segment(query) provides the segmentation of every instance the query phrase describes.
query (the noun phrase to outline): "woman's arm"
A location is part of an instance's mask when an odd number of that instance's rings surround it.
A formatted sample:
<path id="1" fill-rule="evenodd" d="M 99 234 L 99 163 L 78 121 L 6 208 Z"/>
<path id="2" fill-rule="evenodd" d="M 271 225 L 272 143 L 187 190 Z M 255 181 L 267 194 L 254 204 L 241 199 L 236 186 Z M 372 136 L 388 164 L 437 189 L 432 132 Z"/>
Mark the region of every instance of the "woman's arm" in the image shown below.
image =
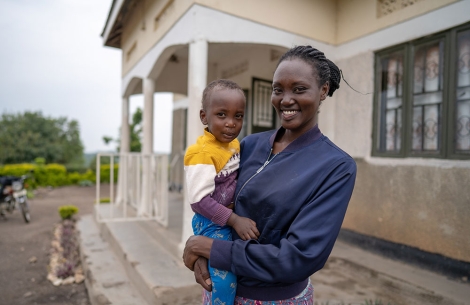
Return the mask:
<path id="1" fill-rule="evenodd" d="M 210 262 L 212 267 L 232 271 L 235 275 L 254 278 L 267 283 L 277 282 L 294 283 L 306 278 L 323 267 L 332 249 L 340 229 L 354 185 L 356 170 L 355 162 L 351 158 L 346 158 L 333 165 L 328 177 L 323 183 L 312 199 L 305 205 L 292 222 L 286 233 L 272 231 L 271 234 L 283 234 L 278 244 L 260 244 L 255 241 L 244 241 L 240 240 L 230 241 L 214 240 L 210 254 Z"/>
<path id="2" fill-rule="evenodd" d="M 214 240 L 208 237 L 202 236 L 190 236 L 187 241 L 183 254 L 183 258 L 185 266 L 194 272 L 194 265 L 199 257 L 203 257 L 209 259 L 212 246 Z"/>

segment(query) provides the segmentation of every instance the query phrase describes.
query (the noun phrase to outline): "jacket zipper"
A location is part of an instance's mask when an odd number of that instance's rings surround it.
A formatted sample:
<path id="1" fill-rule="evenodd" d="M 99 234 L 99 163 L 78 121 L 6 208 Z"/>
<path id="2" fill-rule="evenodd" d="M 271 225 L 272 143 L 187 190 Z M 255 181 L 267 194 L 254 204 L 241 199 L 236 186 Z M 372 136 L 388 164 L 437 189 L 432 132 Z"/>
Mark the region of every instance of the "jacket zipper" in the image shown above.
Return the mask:
<path id="1" fill-rule="evenodd" d="M 279 153 L 276 153 L 270 160 L 270 157 L 272 153 L 272 147 L 271 149 L 267 159 L 261 167 L 246 181 L 240 189 L 234 202 L 235 203 L 237 202 L 238 198 L 239 195 L 248 182 L 258 174 L 274 159 Z"/>

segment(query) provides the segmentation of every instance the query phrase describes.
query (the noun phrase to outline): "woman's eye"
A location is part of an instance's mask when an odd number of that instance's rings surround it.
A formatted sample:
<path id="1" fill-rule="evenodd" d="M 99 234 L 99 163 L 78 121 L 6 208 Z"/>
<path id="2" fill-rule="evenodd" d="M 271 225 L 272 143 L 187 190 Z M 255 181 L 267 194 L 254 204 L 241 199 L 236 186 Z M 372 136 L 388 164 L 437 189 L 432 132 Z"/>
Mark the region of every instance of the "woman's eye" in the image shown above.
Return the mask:
<path id="1" fill-rule="evenodd" d="M 298 87 L 294 88 L 293 92 L 295 93 L 299 93 L 304 91 L 307 89 L 304 87 Z"/>
<path id="2" fill-rule="evenodd" d="M 279 88 L 273 88 L 273 92 L 274 94 L 278 94 L 281 93 L 281 89 Z"/>

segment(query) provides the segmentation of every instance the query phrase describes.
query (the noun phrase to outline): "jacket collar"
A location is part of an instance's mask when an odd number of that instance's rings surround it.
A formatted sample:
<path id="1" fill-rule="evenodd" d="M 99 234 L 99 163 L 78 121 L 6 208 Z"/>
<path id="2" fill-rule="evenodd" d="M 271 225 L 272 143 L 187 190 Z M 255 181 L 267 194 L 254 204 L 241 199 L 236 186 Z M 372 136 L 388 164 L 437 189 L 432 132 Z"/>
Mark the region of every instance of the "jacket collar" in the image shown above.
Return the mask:
<path id="1" fill-rule="evenodd" d="M 317 123 L 313 128 L 309 130 L 300 136 L 287 146 L 282 152 L 291 152 L 299 149 L 309 145 L 320 138 L 322 135 Z M 274 133 L 273 133 L 269 139 L 270 146 L 273 147 L 274 142 L 277 136 L 282 134 L 286 131 L 282 126 Z"/>

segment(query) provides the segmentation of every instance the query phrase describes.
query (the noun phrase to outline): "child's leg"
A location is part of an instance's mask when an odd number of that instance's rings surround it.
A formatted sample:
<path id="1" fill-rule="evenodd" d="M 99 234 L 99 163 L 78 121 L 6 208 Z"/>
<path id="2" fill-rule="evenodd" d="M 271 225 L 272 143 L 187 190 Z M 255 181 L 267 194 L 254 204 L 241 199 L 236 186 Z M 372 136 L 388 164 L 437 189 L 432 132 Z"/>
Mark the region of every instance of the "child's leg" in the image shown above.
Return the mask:
<path id="1" fill-rule="evenodd" d="M 212 285 L 212 305 L 233 305 L 235 296 L 237 279 L 234 274 L 225 270 L 222 270 L 210 267 L 209 264 L 209 270 L 211 275 Z"/>
<path id="2" fill-rule="evenodd" d="M 210 261 L 209 264 L 209 271 L 211 276 L 212 286 L 212 294 L 211 292 L 212 305 L 232 305 L 234 302 L 237 280 L 234 274 L 225 270 L 222 270 L 210 267 Z M 201 215 L 195 214 L 193 221 L 193 229 L 195 234 L 210 237 L 215 239 L 232 240 L 231 232 L 231 228 L 227 226 L 222 227 L 213 223 L 208 219 Z"/>

